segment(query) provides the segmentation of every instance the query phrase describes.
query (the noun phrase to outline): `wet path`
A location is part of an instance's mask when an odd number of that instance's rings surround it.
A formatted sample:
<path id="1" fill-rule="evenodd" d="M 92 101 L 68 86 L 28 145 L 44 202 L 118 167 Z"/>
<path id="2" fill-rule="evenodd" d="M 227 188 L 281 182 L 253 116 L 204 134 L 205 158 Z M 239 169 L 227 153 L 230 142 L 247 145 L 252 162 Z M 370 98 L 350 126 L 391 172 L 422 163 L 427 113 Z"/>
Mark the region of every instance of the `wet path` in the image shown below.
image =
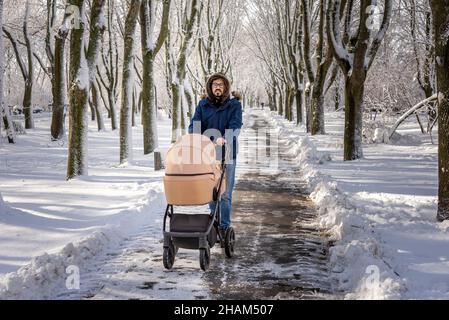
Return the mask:
<path id="1" fill-rule="evenodd" d="M 287 157 L 289 146 L 280 139 L 277 144 L 276 132 L 262 117 L 255 113 L 247 119 L 250 123 L 240 138 L 242 151 L 237 168 L 237 182 L 234 194 L 234 210 L 232 222 L 236 232 L 236 256 L 232 259 L 227 259 L 222 249 L 217 247 L 213 248 L 210 269 L 204 273 L 199 268 L 198 251 L 179 249 L 173 270 L 167 271 L 162 266 L 162 216 L 106 252 L 81 273 L 81 290 L 60 295 L 62 299 L 326 299 L 333 298 L 327 267 L 328 245 L 324 231 L 315 227 L 316 213 L 312 203 L 307 197 L 304 185 L 299 179 L 300 175 L 294 161 Z M 203 208 L 182 208 L 189 213 L 197 213 Z M 269 129 L 266 134 L 255 133 L 258 128 Z M 260 155 L 268 155 L 272 158 L 266 159 Z M 270 135 L 274 140 L 266 139 Z"/>
<path id="2" fill-rule="evenodd" d="M 256 135 L 257 130 L 248 130 L 251 132 L 243 136 L 243 146 L 250 150 L 267 149 L 265 154 L 275 156 L 279 153 L 278 169 L 268 160 L 258 160 L 263 152 L 254 152 L 238 166 L 238 170 L 243 173 L 239 177 L 234 194 L 234 210 L 233 224 L 237 233 L 236 256 L 233 260 L 214 259 L 210 270 L 216 270 L 204 276 L 216 298 L 225 299 L 256 299 L 271 298 L 292 299 L 325 297 L 331 290 L 327 267 L 328 245 L 322 231 L 313 226 L 316 216 L 313 205 L 306 195 L 305 187 L 298 178 L 299 174 L 290 159 L 285 157 L 287 146 L 281 142 L 271 145 L 260 138 L 260 133 Z M 254 117 L 253 129 L 268 128 L 268 123 L 261 118 Z"/>

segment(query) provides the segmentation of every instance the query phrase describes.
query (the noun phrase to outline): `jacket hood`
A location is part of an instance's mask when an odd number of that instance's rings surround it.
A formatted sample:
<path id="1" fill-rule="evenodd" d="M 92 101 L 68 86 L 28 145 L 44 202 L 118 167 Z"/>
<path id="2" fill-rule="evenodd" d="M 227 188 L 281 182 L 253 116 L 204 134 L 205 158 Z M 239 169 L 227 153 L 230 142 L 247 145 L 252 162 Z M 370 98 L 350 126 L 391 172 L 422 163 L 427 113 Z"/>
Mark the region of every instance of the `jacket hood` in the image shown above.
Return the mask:
<path id="1" fill-rule="evenodd" d="M 206 85 L 207 96 L 212 103 L 216 104 L 220 104 L 226 101 L 231 95 L 231 91 L 230 82 L 229 80 L 224 74 L 220 73 L 216 73 L 209 78 Z M 224 91 L 222 96 L 221 97 L 217 97 L 213 94 L 212 85 L 213 82 L 218 79 L 222 79 L 225 85 Z"/>

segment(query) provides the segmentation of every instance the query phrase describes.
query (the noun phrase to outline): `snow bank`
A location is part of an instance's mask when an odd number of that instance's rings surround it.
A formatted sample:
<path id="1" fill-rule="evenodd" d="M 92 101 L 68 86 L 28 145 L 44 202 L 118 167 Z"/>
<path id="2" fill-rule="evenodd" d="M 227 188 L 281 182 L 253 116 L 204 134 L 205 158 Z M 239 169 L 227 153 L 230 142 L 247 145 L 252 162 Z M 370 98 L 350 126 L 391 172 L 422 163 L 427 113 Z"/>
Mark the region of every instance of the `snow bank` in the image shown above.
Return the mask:
<path id="1" fill-rule="evenodd" d="M 116 244 L 131 232 L 154 218 L 155 212 L 162 212 L 165 202 L 161 183 L 149 183 L 147 186 L 149 190 L 145 201 L 123 211 L 124 218 L 114 224 L 108 225 L 82 240 L 76 243 L 70 243 L 64 246 L 59 252 L 52 254 L 44 254 L 32 259 L 31 263 L 22 267 L 18 271 L 4 275 L 0 279 L 0 299 L 56 299 L 59 293 L 67 291 L 66 282 L 71 271 L 70 267 L 78 268 L 82 274 L 83 268 L 89 261 L 103 252 L 106 247 Z M 0 199 L 0 210 L 2 205 Z"/>
<path id="2" fill-rule="evenodd" d="M 373 121 L 374 120 L 364 121 L 362 133 L 363 137 L 363 142 L 368 144 L 375 143 L 390 143 L 389 135 L 390 135 L 389 129 L 383 121 L 379 120 Z"/>
<path id="3" fill-rule="evenodd" d="M 370 223 L 366 218 L 362 208 L 357 207 L 356 201 L 340 190 L 337 182 L 333 181 L 331 177 L 320 173 L 320 165 L 333 160 L 328 153 L 319 153 L 311 140 L 304 134 L 302 129 L 287 121 L 276 113 L 265 111 L 266 120 L 279 128 L 279 136 L 281 140 L 286 140 L 291 153 L 296 157 L 298 165 L 311 194 L 311 198 L 319 211 L 319 226 L 329 230 L 331 241 L 336 244 L 330 248 L 330 263 L 332 275 L 338 284 L 335 291 L 345 293 L 345 299 L 394 299 L 399 298 L 404 290 L 404 286 L 402 281 L 383 259 L 382 245 L 374 230 L 370 227 Z"/>

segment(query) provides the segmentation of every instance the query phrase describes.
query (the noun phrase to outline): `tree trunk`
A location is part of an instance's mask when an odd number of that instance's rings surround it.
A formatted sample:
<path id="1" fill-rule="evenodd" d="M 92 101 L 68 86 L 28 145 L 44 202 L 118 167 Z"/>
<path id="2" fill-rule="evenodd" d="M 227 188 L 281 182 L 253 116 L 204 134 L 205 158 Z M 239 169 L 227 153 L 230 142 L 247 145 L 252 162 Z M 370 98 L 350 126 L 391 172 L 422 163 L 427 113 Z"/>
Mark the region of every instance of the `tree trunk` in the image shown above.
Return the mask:
<path id="1" fill-rule="evenodd" d="M 4 127 L 7 135 L 8 143 L 13 144 L 15 143 L 15 133 L 12 120 L 8 112 L 4 107 L 3 105 L 0 105 L 0 117 L 3 121 Z"/>
<path id="2" fill-rule="evenodd" d="M 105 131 L 105 126 L 103 118 L 100 107 L 100 99 L 97 84 L 93 82 L 92 87 L 92 100 L 96 115 L 96 119 L 97 123 L 98 131 Z"/>
<path id="3" fill-rule="evenodd" d="M 55 46 L 53 72 L 52 82 L 53 104 L 53 108 L 51 128 L 51 134 L 52 140 L 59 140 L 63 138 L 65 134 L 66 98 L 66 80 L 65 73 L 66 75 L 65 60 L 65 43 L 68 32 L 62 29 L 55 37 Z"/>
<path id="4" fill-rule="evenodd" d="M 118 45 L 116 39 L 117 35 L 114 31 L 114 16 L 116 12 L 114 11 L 116 4 L 114 0 L 107 0 L 107 15 L 108 45 L 107 60 L 104 65 L 108 65 L 107 69 L 109 74 L 107 86 L 108 102 L 110 113 L 111 127 L 112 131 L 118 130 L 117 120 L 118 116 L 116 107 L 117 101 L 117 86 L 119 81 L 118 76 Z"/>
<path id="5" fill-rule="evenodd" d="M 433 19 L 435 46 L 437 85 L 438 99 L 438 133 L 439 143 L 438 147 L 439 161 L 439 179 L 438 202 L 438 208 L 437 219 L 441 221 L 449 219 L 449 139 L 448 135 L 449 127 L 449 33 L 449 0 L 430 0 L 433 15 Z"/>
<path id="6" fill-rule="evenodd" d="M 14 52 L 16 57 L 17 63 L 21 71 L 24 82 L 24 86 L 23 109 L 25 117 L 25 129 L 34 129 L 33 115 L 31 107 L 33 80 L 34 73 L 33 66 L 33 56 L 30 38 L 28 32 L 29 3 L 27 0 L 25 9 L 25 13 L 22 30 L 25 40 L 25 45 L 27 50 L 27 54 L 28 62 L 26 66 L 19 51 L 17 46 L 18 42 L 12 35 L 9 31 L 4 28 L 3 27 L 3 31 L 11 42 Z"/>
<path id="7" fill-rule="evenodd" d="M 288 110 L 286 115 L 288 120 L 291 121 L 293 121 L 293 107 L 295 96 L 295 90 L 294 88 L 290 88 L 288 91 L 288 93 L 286 102 L 287 106 L 287 110 Z"/>
<path id="8" fill-rule="evenodd" d="M 291 120 L 289 118 L 290 109 L 289 111 L 290 101 L 290 89 L 286 89 L 288 90 L 285 90 L 284 100 L 285 110 L 285 117 L 287 120 Z"/>
<path id="9" fill-rule="evenodd" d="M 136 127 L 136 115 L 138 110 L 137 109 L 136 94 L 135 90 L 133 90 L 132 99 L 132 127 Z"/>
<path id="10" fill-rule="evenodd" d="M 305 92 L 305 96 L 304 103 L 305 101 L 306 119 L 306 129 L 308 133 L 310 133 L 312 128 L 312 118 L 311 99 L 311 87 L 309 83 L 306 86 Z"/>
<path id="11" fill-rule="evenodd" d="M 194 100 L 193 102 L 194 97 L 193 96 L 193 92 L 189 91 L 184 88 L 185 96 L 186 99 L 188 116 L 188 117 L 190 121 L 193 117 L 193 112 L 194 112 L 193 108 Z"/>
<path id="12" fill-rule="evenodd" d="M 125 25 L 124 44 L 124 54 L 122 84 L 122 96 L 120 126 L 120 163 L 123 164 L 131 160 L 132 160 L 132 115 L 133 117 L 132 101 L 133 83 L 131 83 L 134 60 L 134 35 L 140 8 L 140 0 L 131 1 Z"/>
<path id="13" fill-rule="evenodd" d="M 23 25 L 23 32 L 25 40 L 27 50 L 28 68 L 28 76 L 25 82 L 25 86 L 23 103 L 23 107 L 25 119 L 25 129 L 34 129 L 34 125 L 32 105 L 32 95 L 34 76 L 33 55 L 33 51 L 30 37 L 28 31 L 29 4 L 27 0 L 26 5 L 26 12 Z"/>
<path id="14" fill-rule="evenodd" d="M 364 80 L 357 80 L 351 77 L 346 79 L 345 92 L 345 120 L 344 143 L 344 160 L 347 161 L 355 160 L 363 157 L 362 144 L 362 120 L 363 106 L 364 84 Z"/>
<path id="15" fill-rule="evenodd" d="M 272 90 L 273 90 L 272 99 L 273 107 L 272 105 L 273 111 L 278 111 L 277 96 L 278 95 L 277 90 L 277 86 L 275 82 L 273 82 Z"/>
<path id="16" fill-rule="evenodd" d="M 15 134 L 12 121 L 7 107 L 5 107 L 3 99 L 3 86 L 4 64 L 4 51 L 3 36 L 0 40 L 0 130 L 1 128 L 1 121 L 3 120 L 4 125 L 7 135 L 9 143 L 15 143 Z M 3 27 L 3 0 L 0 0 L 0 31 Z M 0 194 L 0 202 L 2 201 Z M 1 134 L 1 129 L 0 132 Z"/>
<path id="17" fill-rule="evenodd" d="M 295 98 L 296 104 L 297 124 L 298 125 L 302 123 L 303 123 L 303 104 L 302 106 L 303 100 L 303 87 L 302 89 L 303 76 L 297 75 L 295 78 L 295 82 L 296 94 Z"/>
<path id="18" fill-rule="evenodd" d="M 88 99 L 89 107 L 90 107 L 91 119 L 92 122 L 96 121 L 96 114 L 95 109 L 92 98 L 91 97 Z"/>
<path id="19" fill-rule="evenodd" d="M 324 81 L 317 86 L 317 84 L 313 85 L 312 102 L 311 110 L 312 112 L 312 119 L 311 134 L 316 135 L 320 134 L 323 135 L 325 134 L 324 113 L 324 96 L 323 92 L 324 88 Z"/>
<path id="20" fill-rule="evenodd" d="M 176 82 L 171 85 L 172 91 L 172 105 L 173 103 L 172 112 L 172 138 L 171 142 L 173 143 L 176 142 L 177 138 L 181 135 L 179 126 L 181 121 L 180 122 L 181 116 L 180 118 L 181 108 L 179 86 Z"/>
<path id="21" fill-rule="evenodd" d="M 320 0 L 320 11 L 319 28 L 317 45 L 316 56 L 317 67 L 312 89 L 312 100 L 311 104 L 312 118 L 311 133 L 312 135 L 325 134 L 324 109 L 324 87 L 328 72 L 333 60 L 333 56 L 332 51 L 328 48 L 326 53 L 324 56 L 325 30 L 325 11 L 326 9 L 325 0 Z"/>
<path id="22" fill-rule="evenodd" d="M 340 77 L 338 74 L 335 81 L 334 95 L 333 96 L 334 106 L 334 110 L 337 111 L 340 109 L 341 102 L 340 85 Z"/>
<path id="23" fill-rule="evenodd" d="M 278 109 L 279 115 L 283 116 L 284 114 L 284 96 L 282 88 L 279 88 L 279 97 L 277 105 L 278 105 Z"/>
<path id="24" fill-rule="evenodd" d="M 142 90 L 142 121 L 144 136 L 144 154 L 149 154 L 153 152 L 158 146 L 158 139 L 156 111 L 156 107 L 154 104 L 154 57 L 152 56 L 152 52 L 147 52 L 144 57 L 143 77 Z"/>
<path id="25" fill-rule="evenodd" d="M 115 100 L 115 96 L 113 90 L 108 90 L 108 101 L 110 116 L 111 121 L 111 125 L 112 131 L 117 130 L 117 113 L 115 105 L 116 104 Z"/>
<path id="26" fill-rule="evenodd" d="M 87 105 L 88 95 L 86 90 L 75 85 L 70 91 L 70 96 L 69 100 L 70 106 L 69 127 L 72 130 L 69 130 L 69 151 L 68 164 L 67 179 L 71 179 L 77 176 L 88 174 L 88 150 L 87 141 L 88 123 Z M 72 46 L 73 49 L 76 49 L 76 46 Z"/>
<path id="27" fill-rule="evenodd" d="M 31 81 L 27 79 L 25 86 L 24 96 L 23 101 L 23 108 L 25 120 L 25 129 L 34 129 L 34 122 L 32 108 L 32 95 L 33 85 Z"/>

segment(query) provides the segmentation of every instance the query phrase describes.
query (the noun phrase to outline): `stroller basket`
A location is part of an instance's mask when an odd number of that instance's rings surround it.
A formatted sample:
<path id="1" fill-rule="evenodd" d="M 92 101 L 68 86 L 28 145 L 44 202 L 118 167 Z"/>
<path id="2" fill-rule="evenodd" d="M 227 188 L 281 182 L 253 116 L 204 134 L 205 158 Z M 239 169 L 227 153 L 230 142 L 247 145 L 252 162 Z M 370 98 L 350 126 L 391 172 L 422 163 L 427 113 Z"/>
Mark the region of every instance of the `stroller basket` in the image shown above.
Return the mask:
<path id="1" fill-rule="evenodd" d="M 209 227 L 212 222 L 213 217 L 209 215 L 201 214 L 190 215 L 178 214 L 174 214 L 170 222 L 170 232 L 175 233 L 189 233 L 193 236 L 190 238 L 187 237 L 179 238 L 174 237 L 173 239 L 175 246 L 191 249 L 196 249 L 201 246 L 199 237 L 195 237 L 195 233 L 202 234 L 207 234 L 207 241 L 209 242 L 209 246 L 213 247 L 217 240 L 217 234 L 215 228 L 211 228 L 209 234 L 208 231 Z"/>
<path id="2" fill-rule="evenodd" d="M 204 205 L 214 201 L 214 194 L 218 188 L 222 171 L 221 162 L 216 160 L 216 155 L 215 146 L 208 137 L 197 134 L 193 134 L 184 136 L 178 140 L 168 152 L 166 158 L 166 174 L 164 178 L 164 186 L 167 203 L 171 205 L 185 206 L 198 205 Z M 222 195 L 226 190 L 226 181 L 224 180 L 221 190 Z"/>

